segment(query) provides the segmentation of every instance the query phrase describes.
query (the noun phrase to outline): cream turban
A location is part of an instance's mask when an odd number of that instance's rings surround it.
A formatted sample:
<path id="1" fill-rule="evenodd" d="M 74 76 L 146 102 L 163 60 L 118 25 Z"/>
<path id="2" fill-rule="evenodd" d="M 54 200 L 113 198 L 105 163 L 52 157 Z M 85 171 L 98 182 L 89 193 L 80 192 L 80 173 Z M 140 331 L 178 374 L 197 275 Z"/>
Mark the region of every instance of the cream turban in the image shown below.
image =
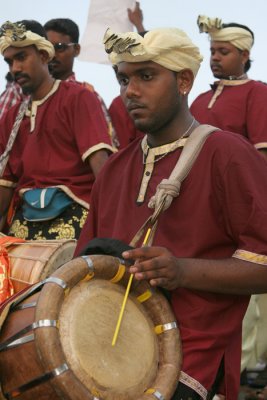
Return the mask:
<path id="1" fill-rule="evenodd" d="M 0 51 L 2 55 L 7 48 L 11 46 L 16 47 L 24 47 L 32 45 L 36 46 L 38 50 L 43 50 L 47 52 L 49 56 L 49 61 L 52 60 L 55 54 L 54 48 L 51 42 L 39 35 L 30 31 L 27 31 L 23 25 L 19 23 L 12 23 L 8 21 L 0 27 Z"/>
<path id="2" fill-rule="evenodd" d="M 106 32 L 103 41 L 105 45 L 105 49 L 109 56 L 110 61 L 114 64 L 124 61 L 129 62 L 135 62 L 152 61 L 170 70 L 178 72 L 184 69 L 191 69 L 195 77 L 202 61 L 202 57 L 197 46 L 195 46 L 186 34 L 181 30 L 174 28 L 161 28 L 149 31 L 144 37 L 135 32 L 119 33 L 113 33 L 109 28 Z"/>
<path id="3" fill-rule="evenodd" d="M 250 51 L 253 45 L 253 38 L 250 32 L 244 28 L 238 27 L 223 27 L 221 20 L 217 18 L 212 19 L 208 17 L 200 15 L 198 18 L 197 23 L 201 32 L 205 32 L 209 34 L 211 41 L 222 41 L 229 42 L 239 49 L 242 50 L 246 50 Z"/>

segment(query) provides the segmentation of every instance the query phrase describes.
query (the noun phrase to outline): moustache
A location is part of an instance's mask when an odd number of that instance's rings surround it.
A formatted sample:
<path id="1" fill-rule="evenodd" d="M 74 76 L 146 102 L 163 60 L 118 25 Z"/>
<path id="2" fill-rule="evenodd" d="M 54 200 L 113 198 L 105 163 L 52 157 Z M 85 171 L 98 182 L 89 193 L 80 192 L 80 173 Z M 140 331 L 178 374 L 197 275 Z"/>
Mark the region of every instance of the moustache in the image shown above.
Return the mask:
<path id="1" fill-rule="evenodd" d="M 211 66 L 211 68 L 216 67 L 217 68 L 221 68 L 221 65 L 218 63 L 212 63 Z"/>
<path id="2" fill-rule="evenodd" d="M 55 65 L 60 65 L 61 63 L 57 60 L 52 60 L 48 65 L 50 66 L 48 67 L 53 67 Z"/>
<path id="3" fill-rule="evenodd" d="M 144 104 L 139 103 L 135 102 L 127 102 L 125 105 L 128 111 L 129 111 L 139 108 L 137 109 L 141 108 L 145 108 Z"/>
<path id="4" fill-rule="evenodd" d="M 17 82 L 18 79 L 23 78 L 29 79 L 30 77 L 26 74 L 17 72 L 17 74 L 16 72 L 13 76 L 15 82 Z"/>

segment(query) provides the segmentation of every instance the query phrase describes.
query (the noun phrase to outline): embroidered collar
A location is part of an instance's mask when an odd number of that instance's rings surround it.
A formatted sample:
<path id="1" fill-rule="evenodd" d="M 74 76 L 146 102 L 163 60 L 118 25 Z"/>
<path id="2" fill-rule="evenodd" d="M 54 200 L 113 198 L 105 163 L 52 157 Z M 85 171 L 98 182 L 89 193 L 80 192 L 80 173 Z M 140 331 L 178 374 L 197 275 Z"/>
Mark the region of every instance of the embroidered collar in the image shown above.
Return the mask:
<path id="1" fill-rule="evenodd" d="M 226 86 L 236 86 L 244 84 L 250 81 L 252 79 L 250 79 L 246 76 L 241 79 L 223 79 L 216 81 L 212 84 L 210 86 L 212 89 L 213 90 L 215 91 L 219 85 Z"/>
<path id="2" fill-rule="evenodd" d="M 26 111 L 26 116 L 30 117 L 30 130 L 31 134 L 34 130 L 35 128 L 35 123 L 37 112 L 38 106 L 42 105 L 45 101 L 51 97 L 58 89 L 61 81 L 59 80 L 55 80 L 55 81 L 52 88 L 46 96 L 40 100 L 32 101 L 29 103 L 30 107 L 31 108 Z"/>
<path id="3" fill-rule="evenodd" d="M 219 96 L 222 92 L 225 86 L 237 86 L 245 84 L 251 81 L 250 80 L 248 77 L 247 79 L 243 79 L 229 80 L 222 79 L 218 81 L 215 81 L 213 85 L 210 85 L 212 90 L 214 91 L 214 93 L 208 105 L 208 109 L 211 109 Z"/>
<path id="4" fill-rule="evenodd" d="M 185 143 L 186 143 L 187 137 L 183 138 L 179 138 L 179 139 L 173 142 L 160 146 L 152 148 L 147 144 L 147 135 L 145 135 L 141 143 L 141 147 L 143 155 L 144 161 L 144 167 L 143 174 L 139 191 L 137 199 L 137 203 L 140 204 L 144 203 L 145 196 L 149 182 L 153 173 L 154 165 L 157 161 L 160 161 L 166 154 L 166 156 L 180 147 L 184 147 Z"/>
<path id="5" fill-rule="evenodd" d="M 147 157 L 150 152 L 154 157 L 168 153 L 175 150 L 179 147 L 183 147 L 187 139 L 188 138 L 180 138 L 177 140 L 170 143 L 165 144 L 161 146 L 155 147 L 150 147 L 147 142 L 147 136 L 146 134 L 142 140 L 141 145 L 144 156 Z"/>

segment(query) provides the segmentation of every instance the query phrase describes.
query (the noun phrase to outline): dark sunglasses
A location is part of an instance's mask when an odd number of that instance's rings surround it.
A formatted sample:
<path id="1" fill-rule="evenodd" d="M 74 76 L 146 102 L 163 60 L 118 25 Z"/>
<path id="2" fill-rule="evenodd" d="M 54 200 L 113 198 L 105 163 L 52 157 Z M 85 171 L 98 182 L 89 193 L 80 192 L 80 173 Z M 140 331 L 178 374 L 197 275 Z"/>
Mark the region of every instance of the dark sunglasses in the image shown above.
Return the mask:
<path id="1" fill-rule="evenodd" d="M 60 43 L 56 43 L 53 45 L 56 52 L 62 52 L 66 51 L 68 47 L 75 45 L 77 43 L 62 43 L 58 42 Z"/>

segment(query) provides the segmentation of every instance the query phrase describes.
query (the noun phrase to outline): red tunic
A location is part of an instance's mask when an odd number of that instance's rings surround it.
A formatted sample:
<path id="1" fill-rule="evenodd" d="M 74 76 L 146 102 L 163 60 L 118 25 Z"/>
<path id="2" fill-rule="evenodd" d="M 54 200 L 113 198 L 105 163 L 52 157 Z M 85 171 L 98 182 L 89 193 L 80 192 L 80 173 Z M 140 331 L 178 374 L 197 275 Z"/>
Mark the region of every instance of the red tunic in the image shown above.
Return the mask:
<path id="1" fill-rule="evenodd" d="M 57 90 L 38 106 L 35 121 L 35 127 L 30 133 L 30 117 L 24 117 L 20 127 L 19 132 L 11 152 L 9 160 L 0 184 L 6 186 L 16 186 L 18 192 L 24 188 L 55 186 L 60 186 L 77 202 L 87 208 L 89 207 L 91 189 L 95 178 L 86 158 L 96 151 L 102 149 L 112 150 L 110 139 L 104 117 L 99 102 L 94 94 L 82 87 L 73 83 L 61 82 Z M 19 103 L 8 111 L 5 118 L 1 121 L 0 132 L 0 153 L 4 149 L 19 107 Z"/>
<path id="2" fill-rule="evenodd" d="M 161 215 L 153 244 L 168 248 L 175 256 L 208 259 L 223 259 L 233 256 L 237 249 L 267 255 L 267 183 L 266 179 L 267 163 L 249 143 L 238 135 L 227 132 L 215 132 L 207 140 L 190 173 L 182 185 L 179 197 L 173 200 L 172 205 Z M 180 328 L 183 347 L 183 365 L 180 380 L 190 386 L 204 398 L 212 385 L 222 357 L 225 357 L 225 373 L 227 400 L 236 400 L 239 386 L 240 372 L 241 332 L 242 319 L 248 303 L 248 296 L 226 295 L 183 289 L 175 289 L 172 294 L 172 303 Z M 144 204 L 137 205 L 136 201 L 143 173 L 142 152 L 139 139 L 125 149 L 111 157 L 104 167 L 94 185 L 90 212 L 78 242 L 77 255 L 90 239 L 97 237 L 108 237 L 122 240 L 128 244 L 151 213 L 147 206 L 149 198 L 154 194 L 157 184 L 164 178 L 168 177 L 175 165 L 181 151 L 179 148 L 154 164 L 154 169 L 148 186 Z"/>
<path id="3" fill-rule="evenodd" d="M 138 130 L 135 126 L 133 121 L 129 115 L 125 106 L 122 101 L 121 96 L 117 96 L 112 102 L 109 108 L 109 113 L 111 120 L 116 132 L 119 143 L 119 150 L 125 147 L 131 142 L 137 138 L 140 138 L 144 136 L 144 133 Z"/>
<path id="4" fill-rule="evenodd" d="M 222 93 L 218 96 L 212 107 L 208 109 L 208 105 L 214 94 L 214 90 L 210 90 L 198 96 L 191 106 L 191 111 L 195 118 L 201 123 L 207 123 L 219 127 L 220 129 L 227 130 L 244 135 L 257 148 L 267 148 L 267 110 L 266 106 L 267 102 L 267 85 L 261 82 L 250 80 L 245 83 L 232 86 L 230 85 L 232 81 L 228 81 L 229 85 L 224 86 Z"/>

